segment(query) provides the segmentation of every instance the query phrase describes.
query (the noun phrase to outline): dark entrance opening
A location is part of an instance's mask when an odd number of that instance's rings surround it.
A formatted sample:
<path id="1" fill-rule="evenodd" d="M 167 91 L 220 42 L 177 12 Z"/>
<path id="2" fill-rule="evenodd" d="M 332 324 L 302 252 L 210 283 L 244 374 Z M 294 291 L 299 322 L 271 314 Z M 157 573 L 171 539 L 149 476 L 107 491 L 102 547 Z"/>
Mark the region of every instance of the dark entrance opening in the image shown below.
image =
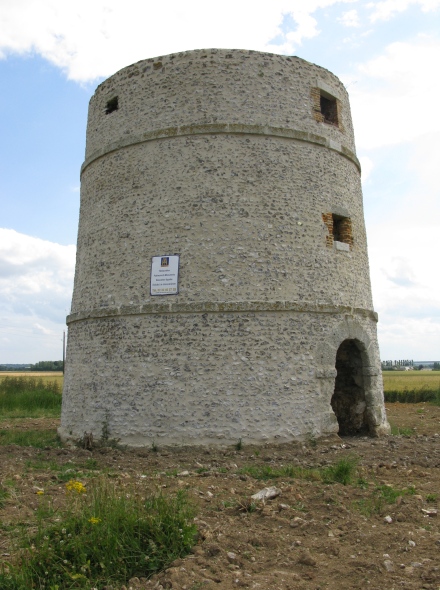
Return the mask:
<path id="1" fill-rule="evenodd" d="M 339 424 L 339 435 L 344 436 L 366 435 L 369 431 L 367 420 L 367 408 L 365 396 L 363 373 L 363 365 L 361 353 L 355 340 L 345 340 L 340 346 L 337 352 L 336 359 L 336 365 L 337 375 L 335 381 L 335 389 L 331 401 L 331 405 Z"/>

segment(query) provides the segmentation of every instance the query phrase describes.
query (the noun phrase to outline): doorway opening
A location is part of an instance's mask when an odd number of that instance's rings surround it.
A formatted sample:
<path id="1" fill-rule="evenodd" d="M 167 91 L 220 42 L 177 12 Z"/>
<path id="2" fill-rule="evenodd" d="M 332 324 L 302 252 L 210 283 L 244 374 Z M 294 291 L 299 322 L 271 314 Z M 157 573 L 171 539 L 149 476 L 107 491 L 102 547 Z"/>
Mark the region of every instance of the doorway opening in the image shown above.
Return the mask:
<path id="1" fill-rule="evenodd" d="M 330 402 L 337 419 L 339 426 L 339 436 L 348 436 L 365 435 L 369 433 L 369 428 L 367 418 L 367 408 L 364 385 L 363 370 L 363 364 L 361 352 L 355 340 L 345 340 L 339 347 L 337 352 L 335 365 L 337 373 L 334 392 Z"/>

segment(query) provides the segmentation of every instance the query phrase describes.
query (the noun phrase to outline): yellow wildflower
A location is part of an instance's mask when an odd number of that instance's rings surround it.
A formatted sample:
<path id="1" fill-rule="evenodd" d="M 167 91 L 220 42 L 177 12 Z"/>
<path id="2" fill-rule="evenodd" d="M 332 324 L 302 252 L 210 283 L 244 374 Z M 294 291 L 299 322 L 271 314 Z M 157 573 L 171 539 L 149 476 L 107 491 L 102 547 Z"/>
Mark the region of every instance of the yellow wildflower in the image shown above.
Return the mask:
<path id="1" fill-rule="evenodd" d="M 35 493 L 38 495 L 43 495 L 44 493 L 44 491 L 43 490 L 39 490 Z"/>
<path id="2" fill-rule="evenodd" d="M 90 523 L 93 524 L 97 524 L 101 522 L 101 519 L 96 517 L 91 517 L 89 520 Z"/>
<path id="3" fill-rule="evenodd" d="M 70 480 L 70 481 L 66 483 L 66 488 L 67 492 L 75 492 L 79 494 L 87 492 L 85 487 L 81 482 L 73 480 Z"/>

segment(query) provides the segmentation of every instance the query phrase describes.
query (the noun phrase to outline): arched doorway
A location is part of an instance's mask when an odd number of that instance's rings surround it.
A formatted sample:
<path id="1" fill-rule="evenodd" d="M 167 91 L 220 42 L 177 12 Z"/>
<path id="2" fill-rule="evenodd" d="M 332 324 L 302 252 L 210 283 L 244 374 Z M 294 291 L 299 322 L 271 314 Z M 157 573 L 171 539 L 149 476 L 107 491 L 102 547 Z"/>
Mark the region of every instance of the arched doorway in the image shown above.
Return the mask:
<path id="1" fill-rule="evenodd" d="M 342 342 L 337 351 L 335 365 L 337 373 L 334 392 L 330 402 L 339 424 L 339 435 L 344 436 L 364 435 L 369 433 L 369 428 L 367 418 L 367 408 L 365 394 L 363 372 L 363 363 L 360 349 L 356 341 L 349 339 Z"/>

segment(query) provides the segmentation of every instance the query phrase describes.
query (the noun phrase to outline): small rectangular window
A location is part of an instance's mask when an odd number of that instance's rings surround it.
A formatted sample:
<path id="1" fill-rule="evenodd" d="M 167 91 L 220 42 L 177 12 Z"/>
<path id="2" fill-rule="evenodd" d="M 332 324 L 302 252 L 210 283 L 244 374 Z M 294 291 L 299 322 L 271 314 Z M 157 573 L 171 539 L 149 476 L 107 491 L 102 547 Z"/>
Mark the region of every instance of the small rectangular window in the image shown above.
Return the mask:
<path id="1" fill-rule="evenodd" d="M 332 125 L 343 131 L 340 113 L 340 101 L 326 91 L 318 87 L 311 88 L 311 96 L 313 112 L 313 116 L 316 121 L 320 123 L 324 123 Z"/>
<path id="2" fill-rule="evenodd" d="M 328 246 L 332 247 L 336 242 L 346 244 L 349 246 L 353 245 L 352 225 L 351 218 L 331 213 L 324 213 L 322 216 L 323 221 L 328 230 L 328 234 L 326 237 L 326 242 Z"/>
<path id="3" fill-rule="evenodd" d="M 346 224 L 347 218 L 340 217 L 333 214 L 333 235 L 334 241 L 344 242 L 346 237 L 344 231 Z"/>
<path id="4" fill-rule="evenodd" d="M 117 96 L 107 101 L 105 113 L 108 114 L 109 114 L 117 110 L 118 110 L 118 98 Z"/>
<path id="5" fill-rule="evenodd" d="M 332 124 L 338 126 L 338 121 L 337 102 L 334 97 L 330 97 L 324 96 L 321 91 L 320 102 L 320 111 L 323 116 L 324 122 Z"/>

